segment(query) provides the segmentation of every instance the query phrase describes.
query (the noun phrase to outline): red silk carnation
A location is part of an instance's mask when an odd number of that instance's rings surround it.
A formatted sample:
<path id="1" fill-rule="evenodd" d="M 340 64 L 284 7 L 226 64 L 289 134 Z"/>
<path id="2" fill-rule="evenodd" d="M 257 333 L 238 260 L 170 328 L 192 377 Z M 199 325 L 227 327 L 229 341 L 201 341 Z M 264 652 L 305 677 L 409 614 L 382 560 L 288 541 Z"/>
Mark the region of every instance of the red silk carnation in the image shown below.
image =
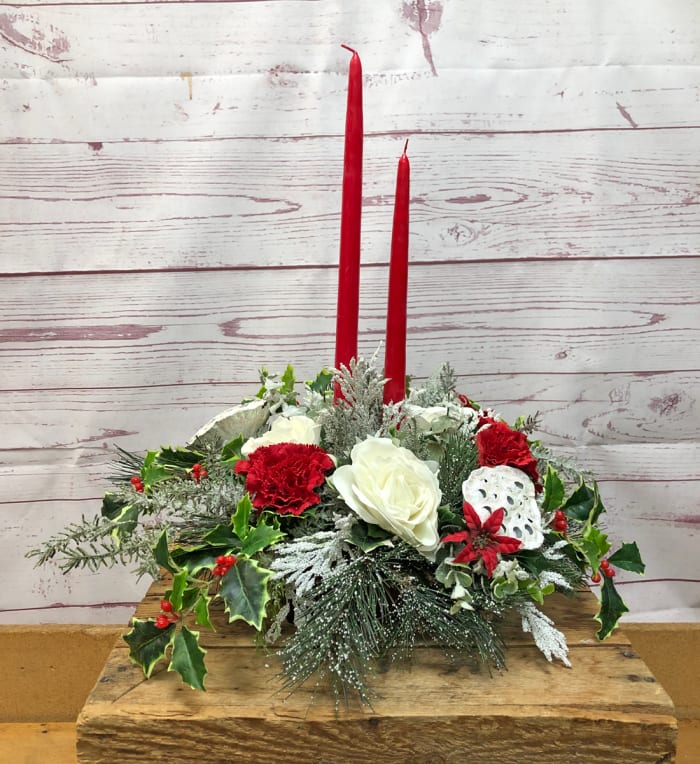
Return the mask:
<path id="1" fill-rule="evenodd" d="M 531 478 L 538 492 L 541 490 L 537 465 L 537 461 L 532 454 L 525 434 L 517 430 L 513 430 L 504 422 L 497 421 L 478 431 L 476 438 L 476 443 L 478 450 L 478 462 L 480 466 L 493 467 L 501 465 L 505 465 L 520 469 Z"/>
<path id="2" fill-rule="evenodd" d="M 325 473 L 335 468 L 333 461 L 325 451 L 316 445 L 289 443 L 280 443 L 256 448 L 247 459 L 238 461 L 234 468 L 235 473 L 246 475 L 246 489 L 251 496 L 253 506 L 258 509 L 272 509 L 281 514 L 301 515 L 306 509 L 321 502 L 315 490 L 325 482 Z"/>

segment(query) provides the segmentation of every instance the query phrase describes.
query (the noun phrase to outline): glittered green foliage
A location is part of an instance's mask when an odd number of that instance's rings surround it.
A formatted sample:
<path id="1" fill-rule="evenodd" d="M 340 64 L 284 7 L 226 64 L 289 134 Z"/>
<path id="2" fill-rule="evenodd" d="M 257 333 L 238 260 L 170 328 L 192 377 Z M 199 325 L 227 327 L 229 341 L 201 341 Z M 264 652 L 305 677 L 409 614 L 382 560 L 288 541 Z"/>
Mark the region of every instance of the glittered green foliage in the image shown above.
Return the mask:
<path id="1" fill-rule="evenodd" d="M 327 577 L 302 604 L 297 613 L 298 628 L 282 649 L 281 657 L 286 678 L 285 685 L 292 689 L 302 684 L 316 674 L 319 681 L 327 680 L 338 704 L 341 699 L 347 704 L 351 690 L 355 691 L 363 702 L 370 702 L 372 694 L 367 682 L 371 661 L 384 653 L 387 642 L 387 632 L 384 626 L 392 606 L 389 593 L 371 558 L 363 555 L 344 567 L 341 572 Z"/>
<path id="2" fill-rule="evenodd" d="M 318 374 L 314 380 L 308 383 L 309 388 L 311 391 L 323 394 L 330 390 L 330 388 L 333 376 L 330 372 L 324 369 Z"/>
<path id="3" fill-rule="evenodd" d="M 595 618 L 601 625 L 597 633 L 598 639 L 602 640 L 609 636 L 616 627 L 621 616 L 629 610 L 618 593 L 611 578 L 603 575 L 601 586 L 601 598 L 599 611 Z"/>
<path id="4" fill-rule="evenodd" d="M 461 609 L 454 613 L 450 613 L 452 602 L 447 589 L 441 590 L 423 585 L 418 585 L 403 592 L 394 620 L 394 630 L 391 636 L 392 649 L 403 659 L 410 653 L 417 638 L 433 641 L 451 660 L 461 655 L 477 659 L 481 663 L 499 668 L 504 667 L 504 645 L 493 625 L 482 617 L 478 610 Z"/>
<path id="5" fill-rule="evenodd" d="M 645 565 L 642 559 L 636 542 L 631 543 L 625 543 L 613 554 L 608 558 L 610 563 L 619 568 L 642 575 L 645 571 Z"/>
<path id="6" fill-rule="evenodd" d="M 194 689 L 204 690 L 204 679 L 207 672 L 204 662 L 204 656 L 206 652 L 199 644 L 199 632 L 189 630 L 184 624 L 174 638 L 170 663 L 168 667 L 168 671 L 177 671 L 185 683 Z"/>
<path id="7" fill-rule="evenodd" d="M 204 459 L 204 454 L 200 452 L 178 447 L 178 448 L 167 447 L 162 449 L 157 453 L 156 462 L 160 465 L 171 468 L 176 471 L 183 472 L 191 469 L 194 464 L 201 463 Z"/>
<path id="8" fill-rule="evenodd" d="M 460 511 L 463 503 L 462 485 L 469 475 L 477 466 L 478 452 L 473 439 L 462 433 L 451 434 L 445 445 L 444 455 L 440 463 L 439 477 L 443 504 Z"/>
<path id="9" fill-rule="evenodd" d="M 229 614 L 229 621 L 242 619 L 260 631 L 265 615 L 265 610 L 269 597 L 267 584 L 272 572 L 262 568 L 253 560 L 239 560 L 222 578 L 219 593 L 225 604 L 225 609 Z"/>
<path id="10" fill-rule="evenodd" d="M 154 666 L 162 659 L 166 658 L 166 651 L 175 636 L 175 627 L 172 623 L 164 629 L 158 629 L 153 621 L 134 618 L 132 622 L 132 629 L 123 637 L 130 649 L 130 657 L 134 663 L 141 666 L 146 677 L 150 677 Z"/>

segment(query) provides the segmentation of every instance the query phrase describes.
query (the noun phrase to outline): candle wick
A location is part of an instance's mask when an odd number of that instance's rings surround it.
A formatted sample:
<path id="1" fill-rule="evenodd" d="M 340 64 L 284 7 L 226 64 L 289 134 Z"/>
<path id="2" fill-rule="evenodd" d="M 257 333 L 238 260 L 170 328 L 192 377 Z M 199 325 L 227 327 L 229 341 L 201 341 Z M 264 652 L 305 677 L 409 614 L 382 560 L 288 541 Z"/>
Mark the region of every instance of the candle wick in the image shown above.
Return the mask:
<path id="1" fill-rule="evenodd" d="M 404 156 L 406 153 L 409 140 L 410 139 L 406 139 L 403 151 Z"/>
<path id="2" fill-rule="evenodd" d="M 359 55 L 357 53 L 357 51 L 345 44 L 341 44 L 341 47 L 347 50 L 355 55 Z"/>

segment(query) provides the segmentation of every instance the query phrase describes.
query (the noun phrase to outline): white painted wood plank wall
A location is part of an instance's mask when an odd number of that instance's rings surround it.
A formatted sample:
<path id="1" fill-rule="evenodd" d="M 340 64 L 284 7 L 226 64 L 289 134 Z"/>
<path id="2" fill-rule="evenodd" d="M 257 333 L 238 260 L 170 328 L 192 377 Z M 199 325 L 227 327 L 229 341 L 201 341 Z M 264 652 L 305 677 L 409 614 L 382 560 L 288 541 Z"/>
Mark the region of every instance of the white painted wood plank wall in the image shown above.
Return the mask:
<path id="1" fill-rule="evenodd" d="M 332 362 L 347 57 L 341 41 L 359 48 L 365 71 L 365 166 L 360 350 L 370 355 L 382 340 L 396 159 L 407 136 L 412 166 L 412 218 L 408 364 L 414 376 L 424 377 L 447 359 L 460 371 L 462 391 L 511 417 L 542 411 L 541 438 L 597 472 L 615 538 L 637 538 L 649 565 L 646 580 L 621 580 L 635 620 L 700 620 L 700 564 L 698 558 L 700 463 L 700 14 L 685 0 L 480 2 L 472 0 L 294 0 L 194 2 L 55 2 L 0 3 L 0 572 L 7 583 L 0 598 L 0 622 L 125 622 L 145 587 L 124 570 L 65 578 L 50 567 L 36 571 L 23 556 L 27 549 L 81 515 L 97 512 L 112 444 L 136 450 L 185 439 L 207 418 L 252 390 L 259 365 L 280 369 L 291 360 L 303 378 Z"/>

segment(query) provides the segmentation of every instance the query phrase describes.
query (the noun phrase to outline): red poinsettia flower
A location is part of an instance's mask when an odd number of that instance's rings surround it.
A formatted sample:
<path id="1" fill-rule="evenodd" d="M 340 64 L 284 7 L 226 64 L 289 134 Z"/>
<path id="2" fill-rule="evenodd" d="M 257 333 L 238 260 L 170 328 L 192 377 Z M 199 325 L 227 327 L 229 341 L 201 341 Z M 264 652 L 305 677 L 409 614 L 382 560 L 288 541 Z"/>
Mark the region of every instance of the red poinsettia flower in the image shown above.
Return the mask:
<path id="1" fill-rule="evenodd" d="M 531 452 L 527 438 L 524 433 L 510 428 L 505 422 L 497 421 L 490 421 L 488 426 L 478 431 L 476 437 L 476 443 L 478 450 L 478 462 L 480 466 L 492 467 L 501 465 L 505 465 L 520 469 L 531 478 L 538 492 L 541 490 L 537 465 L 537 461 Z"/>
<path id="2" fill-rule="evenodd" d="M 334 462 L 326 452 L 314 444 L 280 443 L 259 447 L 254 450 L 247 459 L 238 461 L 234 468 L 235 473 L 246 475 L 246 489 L 251 496 L 253 506 L 258 509 L 272 509 L 281 514 L 301 515 L 306 509 L 319 503 L 321 499 L 315 490 L 325 482 L 326 473 L 334 468 Z"/>
<path id="3" fill-rule="evenodd" d="M 500 508 L 494 511 L 483 523 L 471 504 L 464 501 L 463 509 L 467 530 L 451 534 L 442 539 L 442 543 L 457 542 L 465 542 L 465 547 L 454 557 L 453 562 L 468 564 L 482 559 L 488 577 L 491 578 L 498 561 L 498 554 L 513 554 L 521 545 L 521 541 L 511 537 L 498 535 L 503 520 L 504 510 Z"/>

